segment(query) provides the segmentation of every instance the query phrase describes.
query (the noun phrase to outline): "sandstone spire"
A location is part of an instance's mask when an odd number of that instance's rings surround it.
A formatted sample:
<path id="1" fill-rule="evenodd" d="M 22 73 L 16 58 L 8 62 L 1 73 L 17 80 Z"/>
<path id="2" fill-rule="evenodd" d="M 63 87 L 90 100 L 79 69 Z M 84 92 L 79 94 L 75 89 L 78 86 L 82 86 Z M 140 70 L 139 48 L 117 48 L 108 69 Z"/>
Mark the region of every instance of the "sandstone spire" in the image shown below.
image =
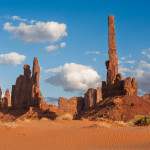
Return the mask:
<path id="1" fill-rule="evenodd" d="M 118 62 L 116 50 L 115 34 L 114 18 L 113 14 L 112 16 L 111 14 L 108 18 L 109 32 L 109 53 L 108 51 L 109 55 L 109 59 L 110 60 L 106 61 L 107 73 L 107 82 L 109 85 L 114 83 L 114 82 L 116 78 L 117 73 L 118 75 Z"/>
<path id="2" fill-rule="evenodd" d="M 33 63 L 33 68 L 32 75 L 33 83 L 35 87 L 39 88 L 39 78 L 40 72 L 40 68 L 38 64 L 38 60 L 35 56 Z"/>

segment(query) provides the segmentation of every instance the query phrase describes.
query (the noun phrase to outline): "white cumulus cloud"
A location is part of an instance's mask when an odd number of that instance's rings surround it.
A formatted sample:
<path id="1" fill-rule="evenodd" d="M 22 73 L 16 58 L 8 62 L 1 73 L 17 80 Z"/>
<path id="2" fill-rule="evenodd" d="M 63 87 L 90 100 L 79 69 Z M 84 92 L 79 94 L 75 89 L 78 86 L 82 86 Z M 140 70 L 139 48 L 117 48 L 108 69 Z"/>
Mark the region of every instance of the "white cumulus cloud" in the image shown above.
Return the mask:
<path id="1" fill-rule="evenodd" d="M 45 72 L 50 72 L 54 73 L 54 75 L 49 77 L 46 79 L 45 80 L 46 82 L 51 84 L 54 85 L 58 86 L 62 86 L 65 91 L 85 91 L 89 88 L 95 88 L 99 86 L 101 86 L 101 78 L 96 71 L 89 66 L 85 66 L 80 64 L 71 63 L 67 63 L 63 65 L 65 66 L 61 66 L 57 68 L 51 69 L 46 70 Z"/>
<path id="2" fill-rule="evenodd" d="M 5 30 L 13 33 L 13 37 L 18 39 L 25 43 L 32 43 L 37 42 L 41 43 L 49 41 L 48 42 L 58 41 L 61 37 L 66 36 L 67 36 L 66 28 L 67 28 L 66 24 L 62 23 L 60 24 L 57 22 L 53 22 L 53 21 L 51 22 L 36 22 L 36 23 L 32 25 L 28 25 L 24 23 L 21 22 L 18 26 L 14 26 L 10 23 L 9 22 L 5 23 L 3 29 Z"/>
<path id="3" fill-rule="evenodd" d="M 45 49 L 47 52 L 51 52 L 57 50 L 60 46 L 62 48 L 66 46 L 66 44 L 67 43 L 64 42 L 60 43 L 60 45 L 54 45 L 46 46 Z"/>
<path id="4" fill-rule="evenodd" d="M 47 52 L 51 52 L 56 50 L 60 47 L 57 45 L 49 45 L 51 46 L 46 46 L 45 49 Z"/>
<path id="5" fill-rule="evenodd" d="M 21 64 L 26 58 L 26 56 L 18 54 L 19 53 L 11 52 L 13 53 L 4 54 L 0 54 L 0 64 L 15 65 Z"/>

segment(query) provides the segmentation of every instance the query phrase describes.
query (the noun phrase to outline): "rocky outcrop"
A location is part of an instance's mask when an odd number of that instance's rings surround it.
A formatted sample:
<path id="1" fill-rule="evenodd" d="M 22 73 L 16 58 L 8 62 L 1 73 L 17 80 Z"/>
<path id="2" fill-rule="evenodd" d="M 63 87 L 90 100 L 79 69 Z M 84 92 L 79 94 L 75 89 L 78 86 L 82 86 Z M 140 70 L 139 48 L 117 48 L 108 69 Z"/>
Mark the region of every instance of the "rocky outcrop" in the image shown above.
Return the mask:
<path id="1" fill-rule="evenodd" d="M 30 107 L 37 107 L 43 109 L 48 109 L 48 106 L 44 101 L 42 97 L 42 94 L 39 88 L 39 82 L 40 68 L 38 64 L 38 59 L 36 58 L 34 58 L 33 65 L 32 77 L 31 74 L 30 66 L 27 64 L 24 65 L 24 75 L 21 75 L 17 78 L 16 83 L 16 84 L 12 86 L 12 93 L 11 97 L 12 107 L 15 108 L 21 108 L 28 109 Z"/>
<path id="2" fill-rule="evenodd" d="M 83 110 L 84 108 L 84 98 L 82 97 L 73 97 L 69 99 L 69 102 L 67 98 L 61 97 L 60 96 L 58 106 L 60 114 L 64 114 L 67 113 L 74 115 Z"/>
<path id="3" fill-rule="evenodd" d="M 148 115 L 150 111 L 150 102 L 147 100 L 142 99 L 142 98 L 135 95 L 124 95 L 122 96 L 110 98 L 109 96 L 107 99 L 105 99 L 91 108 L 84 111 L 79 114 L 78 113 L 77 119 L 86 118 L 88 118 L 88 120 L 94 120 L 99 121 L 103 119 L 107 119 L 115 121 L 128 121 L 132 120 L 135 116 L 136 115 Z"/>
<path id="4" fill-rule="evenodd" d="M 118 62 L 116 50 L 115 35 L 114 17 L 113 15 L 110 15 L 108 19 L 109 31 L 109 50 L 108 55 L 109 53 L 109 60 L 104 64 L 106 64 L 107 72 L 106 83 L 104 80 L 102 83 L 102 98 L 104 99 L 108 97 L 111 97 L 125 95 L 137 95 L 138 84 L 135 80 L 135 78 L 131 79 L 131 77 L 128 77 L 124 80 L 123 81 L 120 73 L 118 73 Z"/>

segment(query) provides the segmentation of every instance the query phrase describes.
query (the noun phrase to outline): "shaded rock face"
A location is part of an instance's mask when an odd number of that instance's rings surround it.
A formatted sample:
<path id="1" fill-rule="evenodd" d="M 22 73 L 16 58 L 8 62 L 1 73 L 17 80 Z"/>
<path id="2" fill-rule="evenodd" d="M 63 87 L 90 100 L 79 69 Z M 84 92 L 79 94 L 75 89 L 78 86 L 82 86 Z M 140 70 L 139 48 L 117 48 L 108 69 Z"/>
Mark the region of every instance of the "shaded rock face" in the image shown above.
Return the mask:
<path id="1" fill-rule="evenodd" d="M 115 35 L 114 17 L 113 15 L 110 15 L 108 19 L 109 31 L 109 53 L 108 51 L 109 56 L 109 60 L 105 62 L 106 68 L 107 68 L 107 72 L 106 83 L 104 80 L 102 83 L 102 98 L 104 99 L 108 97 L 111 97 L 125 95 L 125 94 L 130 95 L 137 95 L 138 84 L 135 80 L 135 78 L 131 79 L 131 77 L 128 77 L 124 80 L 123 81 L 120 73 L 118 73 L 118 62 L 116 50 Z"/>
<path id="2" fill-rule="evenodd" d="M 44 109 L 48 109 L 48 106 L 44 101 L 42 97 L 42 94 L 39 88 L 39 82 L 40 68 L 38 64 L 38 59 L 36 58 L 34 58 L 33 65 L 32 77 L 31 74 L 30 66 L 27 64 L 24 65 L 24 75 L 21 75 L 17 78 L 16 83 L 16 84 L 12 86 L 12 92 L 11 97 L 12 107 L 15 108 L 21 108 L 28 109 L 30 107 L 38 107 Z"/>
<path id="3" fill-rule="evenodd" d="M 86 109 L 90 107 L 91 107 L 96 104 L 97 98 L 97 90 L 93 88 L 92 88 L 88 89 L 88 90 L 84 95 L 84 101 L 85 105 L 84 108 Z"/>
<path id="4" fill-rule="evenodd" d="M 69 99 L 69 102 L 67 98 L 61 97 L 59 98 L 58 107 L 60 114 L 63 114 L 68 113 L 74 115 L 83 110 L 84 108 L 84 98 L 82 97 L 73 97 Z"/>
<path id="5" fill-rule="evenodd" d="M 102 91 L 101 87 L 97 87 L 97 89 L 92 88 L 88 89 L 88 90 L 84 95 L 84 101 L 85 105 L 84 108 L 86 109 L 93 106 L 98 103 L 102 100 Z"/>

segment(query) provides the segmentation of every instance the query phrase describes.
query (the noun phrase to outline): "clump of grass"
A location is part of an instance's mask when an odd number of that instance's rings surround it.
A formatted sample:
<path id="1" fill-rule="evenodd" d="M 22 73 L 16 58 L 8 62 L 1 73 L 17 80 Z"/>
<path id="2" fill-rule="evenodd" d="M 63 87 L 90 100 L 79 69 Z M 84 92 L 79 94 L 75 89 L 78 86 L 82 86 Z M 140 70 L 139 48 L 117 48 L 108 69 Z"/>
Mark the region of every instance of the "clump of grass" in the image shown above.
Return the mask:
<path id="1" fill-rule="evenodd" d="M 133 126 L 133 123 L 131 122 L 118 121 L 114 121 L 115 124 L 123 127 L 128 126 Z"/>
<path id="2" fill-rule="evenodd" d="M 55 119 L 58 120 L 73 120 L 73 116 L 70 114 L 65 114 L 60 116 L 59 116 Z"/>
<path id="3" fill-rule="evenodd" d="M 15 128 L 19 126 L 20 126 L 20 125 L 14 122 L 6 122 L 8 123 L 3 123 L 0 125 L 1 127 L 5 127 L 9 129 Z"/>
<path id="4" fill-rule="evenodd" d="M 45 117 L 43 117 L 39 120 L 46 121 L 50 120 L 49 119 Z"/>
<path id="5" fill-rule="evenodd" d="M 22 121 L 27 122 L 33 122 L 38 120 L 36 120 L 24 118 L 24 120 Z"/>
<path id="6" fill-rule="evenodd" d="M 135 125 L 140 126 L 146 126 L 150 125 L 150 114 L 145 116 L 141 115 L 137 115 L 132 119 L 132 123 Z"/>
<path id="7" fill-rule="evenodd" d="M 111 124 L 103 123 L 96 123 L 98 124 L 94 124 L 91 126 L 89 127 L 95 127 L 108 128 L 112 127 L 112 125 Z"/>

